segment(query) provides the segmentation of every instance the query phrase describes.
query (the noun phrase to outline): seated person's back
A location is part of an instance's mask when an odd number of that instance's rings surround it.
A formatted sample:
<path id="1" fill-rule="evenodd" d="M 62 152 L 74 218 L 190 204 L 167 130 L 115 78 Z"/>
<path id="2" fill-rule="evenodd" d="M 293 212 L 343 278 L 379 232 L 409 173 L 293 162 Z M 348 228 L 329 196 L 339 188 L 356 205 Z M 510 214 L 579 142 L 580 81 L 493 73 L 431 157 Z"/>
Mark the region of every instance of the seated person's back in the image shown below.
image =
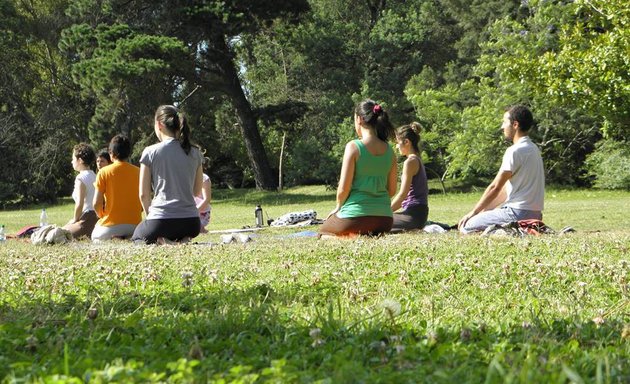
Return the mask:
<path id="1" fill-rule="evenodd" d="M 109 150 L 113 163 L 101 169 L 97 175 L 95 186 L 94 208 L 100 218 L 92 234 L 92 240 L 108 240 L 115 237 L 122 238 L 130 237 L 142 218 L 142 208 L 139 196 L 139 181 L 140 169 L 126 161 L 131 152 L 131 145 L 128 138 L 122 135 L 117 135 L 110 141 Z"/>
<path id="2" fill-rule="evenodd" d="M 141 220 L 142 207 L 140 203 L 138 190 L 139 180 L 139 168 L 131 164 L 124 161 L 115 161 L 110 165 L 103 168 L 97 175 L 96 187 L 105 193 L 105 206 L 103 209 L 103 214 L 98 223 L 103 226 L 109 226 L 121 224 L 132 224 L 137 225 Z"/>

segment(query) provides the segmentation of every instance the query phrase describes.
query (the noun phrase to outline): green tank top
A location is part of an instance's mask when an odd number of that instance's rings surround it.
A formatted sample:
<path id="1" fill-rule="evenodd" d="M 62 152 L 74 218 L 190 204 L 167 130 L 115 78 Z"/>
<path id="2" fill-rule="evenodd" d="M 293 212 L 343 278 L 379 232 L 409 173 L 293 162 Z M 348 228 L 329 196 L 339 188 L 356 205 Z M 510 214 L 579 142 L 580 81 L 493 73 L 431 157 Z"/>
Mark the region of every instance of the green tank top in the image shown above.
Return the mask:
<path id="1" fill-rule="evenodd" d="M 391 168 L 392 162 L 393 151 L 389 145 L 384 155 L 376 156 L 371 154 L 360 140 L 354 140 L 355 145 L 358 147 L 360 155 L 356 161 L 354 177 L 350 193 L 347 199 L 342 206 L 338 214 L 339 218 L 348 218 L 366 216 L 383 216 L 392 217 L 392 212 L 390 204 L 390 197 L 387 190 L 388 175 Z"/>

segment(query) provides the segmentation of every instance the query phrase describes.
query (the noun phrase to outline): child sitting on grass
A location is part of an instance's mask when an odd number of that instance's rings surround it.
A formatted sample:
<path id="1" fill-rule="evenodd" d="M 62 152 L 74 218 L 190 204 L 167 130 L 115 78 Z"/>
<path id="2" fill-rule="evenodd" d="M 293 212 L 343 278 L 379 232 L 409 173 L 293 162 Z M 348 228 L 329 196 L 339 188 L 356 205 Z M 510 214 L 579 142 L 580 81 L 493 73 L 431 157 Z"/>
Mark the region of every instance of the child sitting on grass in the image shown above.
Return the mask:
<path id="1" fill-rule="evenodd" d="M 198 212 L 199 210 L 200 224 L 200 233 L 207 233 L 208 231 L 205 227 L 210 223 L 211 215 L 211 180 L 207 174 L 203 173 L 203 180 L 201 192 L 199 195 L 195 196 L 195 201 Z"/>

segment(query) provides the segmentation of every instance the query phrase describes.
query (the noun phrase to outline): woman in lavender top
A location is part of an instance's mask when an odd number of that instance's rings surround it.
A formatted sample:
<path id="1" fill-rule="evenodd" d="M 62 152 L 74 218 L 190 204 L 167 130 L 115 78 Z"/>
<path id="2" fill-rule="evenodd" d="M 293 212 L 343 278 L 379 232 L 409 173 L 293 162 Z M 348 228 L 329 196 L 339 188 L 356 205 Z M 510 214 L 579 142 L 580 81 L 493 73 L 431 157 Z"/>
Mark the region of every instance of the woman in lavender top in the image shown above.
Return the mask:
<path id="1" fill-rule="evenodd" d="M 429 211 L 428 206 L 428 190 L 426 172 L 421 160 L 419 146 L 421 127 L 419 123 L 414 123 L 400 127 L 396 131 L 397 144 L 396 146 L 401 155 L 406 157 L 403 167 L 400 189 L 391 201 L 391 207 L 394 212 L 392 231 L 396 231 L 416 229 L 422 229 L 426 223 Z"/>

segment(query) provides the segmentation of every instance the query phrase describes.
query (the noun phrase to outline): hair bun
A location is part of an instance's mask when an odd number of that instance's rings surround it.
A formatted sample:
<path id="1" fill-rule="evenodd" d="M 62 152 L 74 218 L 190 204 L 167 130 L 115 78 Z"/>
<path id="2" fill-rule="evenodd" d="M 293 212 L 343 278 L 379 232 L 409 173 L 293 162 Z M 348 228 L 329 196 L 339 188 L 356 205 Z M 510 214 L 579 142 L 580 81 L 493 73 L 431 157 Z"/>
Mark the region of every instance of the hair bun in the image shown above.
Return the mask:
<path id="1" fill-rule="evenodd" d="M 410 125 L 412 130 L 417 134 L 420 134 L 422 130 L 422 127 L 420 123 L 416 122 L 412 122 Z"/>

